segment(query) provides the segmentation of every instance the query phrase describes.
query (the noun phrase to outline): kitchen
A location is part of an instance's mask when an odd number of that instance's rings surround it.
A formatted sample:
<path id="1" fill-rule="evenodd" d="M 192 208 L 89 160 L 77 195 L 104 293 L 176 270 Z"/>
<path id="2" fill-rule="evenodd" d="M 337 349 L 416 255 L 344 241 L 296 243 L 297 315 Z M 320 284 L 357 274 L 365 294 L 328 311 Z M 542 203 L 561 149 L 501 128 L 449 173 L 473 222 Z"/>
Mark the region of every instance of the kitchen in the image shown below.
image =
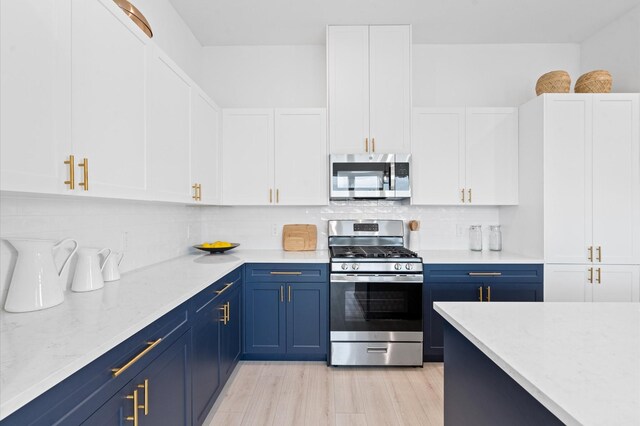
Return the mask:
<path id="1" fill-rule="evenodd" d="M 66 285 L 63 304 L 40 311 L 18 314 L 2 311 L 2 419 L 80 370 L 238 267 L 244 268 L 243 292 L 244 302 L 252 285 L 269 283 L 273 287 L 263 300 L 286 299 L 293 279 L 275 280 L 248 276 L 249 268 L 266 263 L 279 272 L 303 272 L 300 286 L 316 284 L 316 297 L 328 297 L 329 220 L 418 220 L 418 253 L 424 262 L 425 283 L 438 284 L 447 297 L 456 266 L 462 273 L 508 271 L 510 264 L 534 270 L 544 264 L 544 296 L 564 300 L 638 300 L 640 281 L 638 269 L 638 108 L 635 100 L 635 137 L 627 155 L 604 144 L 583 156 L 636 159 L 627 170 L 615 161 L 590 171 L 580 169 L 576 146 L 565 147 L 540 130 L 559 126 L 545 120 L 573 113 L 552 94 L 536 98 L 535 85 L 542 73 L 565 69 L 573 81 L 590 70 L 609 69 L 614 79 L 611 98 L 640 91 L 638 1 L 617 1 L 604 12 L 594 3 L 588 7 L 564 1 L 551 16 L 539 6 L 518 12 L 477 1 L 444 10 L 425 5 L 417 14 L 410 1 L 362 14 L 356 4 L 351 9 L 314 3 L 295 11 L 277 1 L 263 4 L 236 3 L 236 9 L 185 1 L 135 1 L 154 33 L 151 39 L 109 0 L 2 2 L 2 139 L 0 289 L 4 306 L 18 255 L 9 241 L 13 238 L 37 238 L 56 242 L 72 237 L 82 247 L 108 248 L 124 255 L 119 267 L 123 278 L 91 292 L 70 292 L 78 260 L 73 257 L 59 279 Z M 385 109 L 372 110 L 369 124 L 348 118 L 344 135 L 353 121 L 367 132 L 343 149 L 334 145 L 335 112 L 327 25 L 411 24 L 409 51 L 392 52 L 405 58 L 401 104 L 387 115 L 402 118 L 403 136 L 386 148 L 386 139 L 369 133 Z M 329 200 L 329 154 L 362 154 L 369 150 L 384 153 L 412 153 L 411 201 Z M 475 138 L 478 113 L 501 114 L 516 120 L 516 150 L 489 151 Z M 317 252 L 282 252 L 282 226 L 294 223 L 317 225 Z M 201 257 L 191 246 L 214 240 L 238 242 L 241 246 L 224 255 Z M 92 340 L 92 351 L 60 334 L 105 333 L 106 341 Z M 489 251 L 490 225 L 502 225 L 504 251 Z M 479 287 L 499 299 L 498 284 L 472 281 L 466 282 L 475 301 Z M 483 251 L 469 251 L 469 226 L 481 225 Z M 95 306 L 128 311 L 119 319 L 90 313 Z M 503 183 L 487 202 L 480 188 L 483 181 Z M 429 138 L 437 116 L 446 117 L 431 145 L 416 143 Z M 269 358 L 263 351 L 253 359 L 286 359 L 279 341 Z M 425 338 L 425 352 L 442 359 L 442 347 Z M 424 309 L 425 321 L 445 323 L 439 312 Z M 631 179 L 610 181 L 613 168 L 630 172 Z M 39 25 L 25 28 L 15 16 L 35 16 Z M 46 359 L 55 360 L 41 377 L 30 377 Z M 245 318 L 242 362 L 250 362 Z M 614 136 L 619 124 L 603 111 L 613 125 L 599 127 Z M 307 360 L 327 353 L 328 337 Z M 37 344 L 42 338 L 59 351 L 47 352 Z M 55 324 L 75 324 L 87 320 L 80 328 L 63 330 Z M 277 318 L 271 326 L 279 331 L 290 323 Z M 378 85 L 377 97 L 397 87 Z M 588 191 L 585 179 L 605 183 Z M 566 180 L 585 195 L 556 184 Z M 619 287 L 605 286 L 610 276 L 619 278 Z M 598 232 L 615 236 L 605 245 Z M 535 271 L 532 297 L 542 274 Z M 566 163 L 543 159 L 549 152 Z M 75 188 L 63 184 L 75 173 Z M 28 380 L 32 388 L 10 387 Z M 126 354 L 139 352 L 141 347 L 132 344 Z M 305 263 L 313 277 L 304 282 Z M 478 28 L 476 17 L 492 23 Z M 158 299 L 143 301 L 145 294 L 157 294 Z M 602 286 L 588 286 L 589 281 L 605 281 Z M 224 317 L 238 313 L 232 309 L 222 311 Z M 565 23 L 562 16 L 582 16 Z M 584 207 L 593 202 L 589 219 Z M 513 137 L 501 141 L 513 148 Z"/>

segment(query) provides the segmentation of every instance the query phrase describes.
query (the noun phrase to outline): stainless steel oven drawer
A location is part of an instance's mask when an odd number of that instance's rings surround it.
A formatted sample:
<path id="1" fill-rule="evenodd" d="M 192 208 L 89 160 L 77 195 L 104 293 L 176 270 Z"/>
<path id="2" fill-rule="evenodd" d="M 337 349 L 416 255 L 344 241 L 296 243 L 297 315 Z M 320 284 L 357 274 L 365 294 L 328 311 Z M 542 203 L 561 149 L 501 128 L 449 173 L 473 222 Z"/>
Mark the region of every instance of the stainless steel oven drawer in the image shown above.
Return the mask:
<path id="1" fill-rule="evenodd" d="M 331 342 L 331 365 L 338 366 L 342 365 L 359 366 L 422 366 L 422 343 L 412 342 Z"/>

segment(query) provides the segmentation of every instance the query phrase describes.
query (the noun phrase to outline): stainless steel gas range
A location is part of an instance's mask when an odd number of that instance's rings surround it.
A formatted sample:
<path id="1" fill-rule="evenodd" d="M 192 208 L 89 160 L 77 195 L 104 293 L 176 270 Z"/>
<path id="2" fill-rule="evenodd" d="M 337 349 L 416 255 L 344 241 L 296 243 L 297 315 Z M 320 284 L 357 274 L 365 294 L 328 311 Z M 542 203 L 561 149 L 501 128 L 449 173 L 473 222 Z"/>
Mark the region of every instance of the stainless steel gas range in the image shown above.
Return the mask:
<path id="1" fill-rule="evenodd" d="M 328 230 L 331 259 L 330 292 L 330 365 L 345 365 L 422 366 L 423 345 L 423 304 L 422 300 L 423 274 L 422 260 L 416 253 L 404 248 L 404 223 L 399 220 L 330 220 Z"/>

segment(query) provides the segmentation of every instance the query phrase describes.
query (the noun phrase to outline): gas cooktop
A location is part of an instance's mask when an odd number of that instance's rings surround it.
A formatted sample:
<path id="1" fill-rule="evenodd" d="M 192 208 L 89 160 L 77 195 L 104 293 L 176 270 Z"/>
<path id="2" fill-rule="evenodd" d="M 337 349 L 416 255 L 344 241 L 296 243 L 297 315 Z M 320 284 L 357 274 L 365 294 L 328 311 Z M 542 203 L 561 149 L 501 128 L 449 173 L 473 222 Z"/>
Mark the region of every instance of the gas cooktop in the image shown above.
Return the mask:
<path id="1" fill-rule="evenodd" d="M 332 258 L 349 259 L 378 259 L 382 260 L 387 259 L 414 258 L 418 258 L 418 254 L 401 246 L 334 246 L 330 248 Z"/>

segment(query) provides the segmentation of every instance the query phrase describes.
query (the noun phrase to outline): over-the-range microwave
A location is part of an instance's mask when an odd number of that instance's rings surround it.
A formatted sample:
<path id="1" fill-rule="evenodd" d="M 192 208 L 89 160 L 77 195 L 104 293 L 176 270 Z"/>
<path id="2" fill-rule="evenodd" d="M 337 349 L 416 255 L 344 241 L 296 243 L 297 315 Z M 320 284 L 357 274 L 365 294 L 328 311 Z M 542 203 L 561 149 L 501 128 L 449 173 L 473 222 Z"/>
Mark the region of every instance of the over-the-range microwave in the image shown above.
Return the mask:
<path id="1" fill-rule="evenodd" d="M 330 159 L 330 169 L 331 179 L 330 200 L 402 200 L 411 198 L 410 171 L 410 154 L 331 154 Z"/>

